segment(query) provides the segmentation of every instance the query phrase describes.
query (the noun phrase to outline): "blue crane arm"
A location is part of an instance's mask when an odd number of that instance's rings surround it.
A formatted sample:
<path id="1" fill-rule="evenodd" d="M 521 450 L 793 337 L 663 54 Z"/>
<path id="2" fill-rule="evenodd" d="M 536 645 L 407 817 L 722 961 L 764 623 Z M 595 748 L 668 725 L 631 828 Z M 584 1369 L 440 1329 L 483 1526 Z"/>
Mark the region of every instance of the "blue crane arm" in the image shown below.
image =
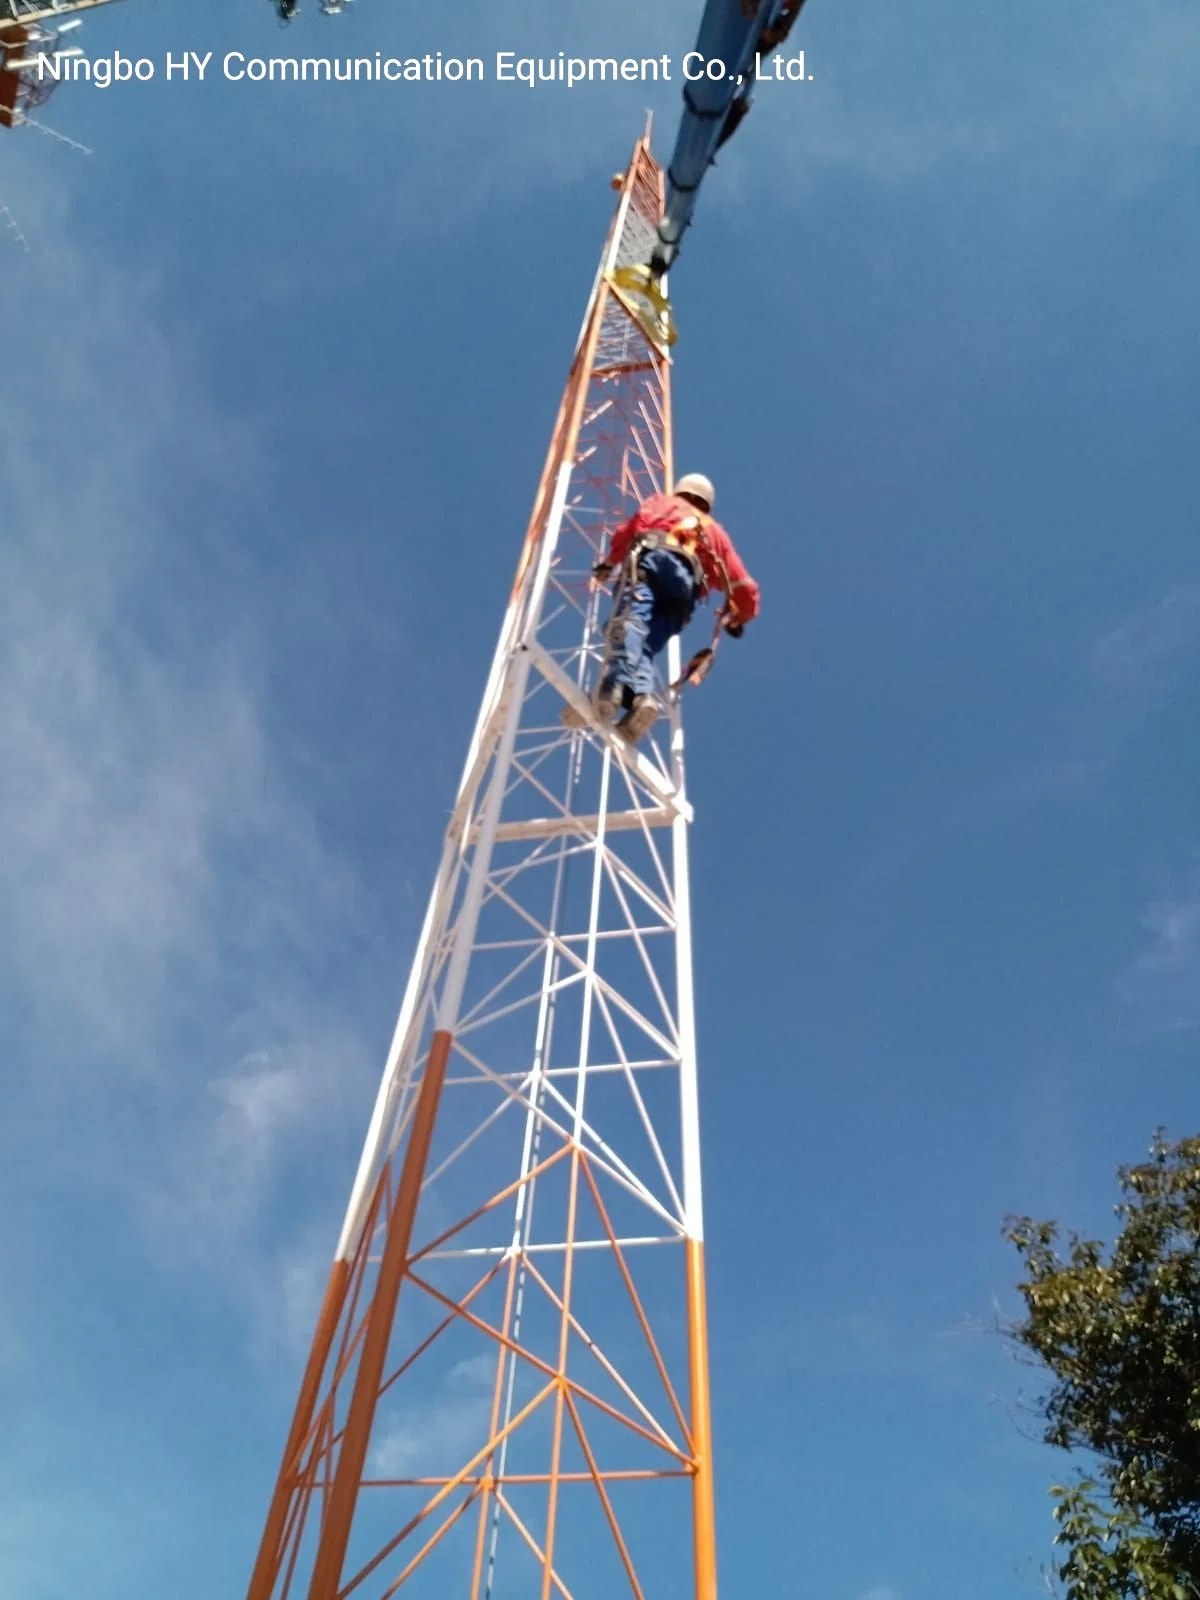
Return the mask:
<path id="1" fill-rule="evenodd" d="M 684 108 L 667 176 L 666 204 L 650 269 L 660 277 L 676 257 L 682 237 L 691 222 L 700 184 L 719 147 L 731 135 L 749 109 L 753 92 L 756 54 L 777 48 L 783 41 L 805 0 L 707 0 L 692 61 L 692 71 L 703 71 L 705 64 L 718 60 L 725 68 L 715 80 L 706 74 L 684 84 Z"/>

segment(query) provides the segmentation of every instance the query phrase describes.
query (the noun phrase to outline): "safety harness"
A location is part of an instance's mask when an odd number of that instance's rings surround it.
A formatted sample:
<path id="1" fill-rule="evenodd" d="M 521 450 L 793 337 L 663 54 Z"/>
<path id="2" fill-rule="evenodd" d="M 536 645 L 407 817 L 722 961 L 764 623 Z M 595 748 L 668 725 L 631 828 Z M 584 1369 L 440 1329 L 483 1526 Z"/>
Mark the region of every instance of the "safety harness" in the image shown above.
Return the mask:
<path id="1" fill-rule="evenodd" d="M 705 531 L 711 519 L 697 510 L 669 529 L 651 529 L 641 534 L 631 548 L 630 555 L 634 572 L 642 553 L 657 549 L 668 549 L 683 557 L 691 567 L 698 594 L 702 596 L 707 590 L 707 579 L 699 552 L 702 545 L 708 549 L 724 575 L 723 565 L 716 553 L 709 545 Z"/>

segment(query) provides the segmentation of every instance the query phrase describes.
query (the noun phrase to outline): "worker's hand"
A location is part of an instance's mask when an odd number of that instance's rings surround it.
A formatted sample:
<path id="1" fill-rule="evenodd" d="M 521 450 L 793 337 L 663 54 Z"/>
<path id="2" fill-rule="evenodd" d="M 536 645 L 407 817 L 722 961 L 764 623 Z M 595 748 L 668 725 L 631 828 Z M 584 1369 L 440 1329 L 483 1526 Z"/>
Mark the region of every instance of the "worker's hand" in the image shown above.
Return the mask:
<path id="1" fill-rule="evenodd" d="M 602 588 L 607 582 L 613 570 L 612 564 L 602 560 L 594 565 L 592 571 L 591 588 Z"/>

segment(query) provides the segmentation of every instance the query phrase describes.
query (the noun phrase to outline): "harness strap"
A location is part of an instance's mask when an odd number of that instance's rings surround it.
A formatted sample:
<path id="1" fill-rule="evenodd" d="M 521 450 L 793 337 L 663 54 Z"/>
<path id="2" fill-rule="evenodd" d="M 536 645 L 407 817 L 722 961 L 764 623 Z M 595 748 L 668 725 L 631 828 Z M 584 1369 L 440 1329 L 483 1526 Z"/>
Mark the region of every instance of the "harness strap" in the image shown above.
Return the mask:
<path id="1" fill-rule="evenodd" d="M 705 529 L 710 519 L 698 511 L 668 529 L 651 529 L 640 535 L 635 548 L 639 551 L 665 548 L 683 556 L 690 563 L 696 583 L 698 596 L 702 597 L 707 591 L 707 579 L 699 551 L 703 545 L 723 572 L 723 564 L 705 536 Z"/>

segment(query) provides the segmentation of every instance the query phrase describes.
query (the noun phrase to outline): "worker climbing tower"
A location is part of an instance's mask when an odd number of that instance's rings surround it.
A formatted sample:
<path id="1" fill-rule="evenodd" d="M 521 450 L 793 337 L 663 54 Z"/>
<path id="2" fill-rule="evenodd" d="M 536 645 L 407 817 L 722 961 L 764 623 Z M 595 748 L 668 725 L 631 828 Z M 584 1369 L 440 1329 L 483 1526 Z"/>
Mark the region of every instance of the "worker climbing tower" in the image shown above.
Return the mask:
<path id="1" fill-rule="evenodd" d="M 663 207 L 663 179 L 644 136 L 620 180 L 617 204 L 569 374 L 321 1311 L 249 1589 L 250 1600 L 422 1597 L 426 1600 L 716 1600 L 697 1086 L 689 917 L 688 828 L 682 726 L 669 689 L 653 737 L 631 749 L 593 714 L 590 698 L 602 659 L 607 598 L 588 583 L 607 536 L 643 499 L 672 483 L 668 331 L 661 300 L 628 287 L 650 257 Z M 679 641 L 672 641 L 669 677 L 679 673 Z"/>

